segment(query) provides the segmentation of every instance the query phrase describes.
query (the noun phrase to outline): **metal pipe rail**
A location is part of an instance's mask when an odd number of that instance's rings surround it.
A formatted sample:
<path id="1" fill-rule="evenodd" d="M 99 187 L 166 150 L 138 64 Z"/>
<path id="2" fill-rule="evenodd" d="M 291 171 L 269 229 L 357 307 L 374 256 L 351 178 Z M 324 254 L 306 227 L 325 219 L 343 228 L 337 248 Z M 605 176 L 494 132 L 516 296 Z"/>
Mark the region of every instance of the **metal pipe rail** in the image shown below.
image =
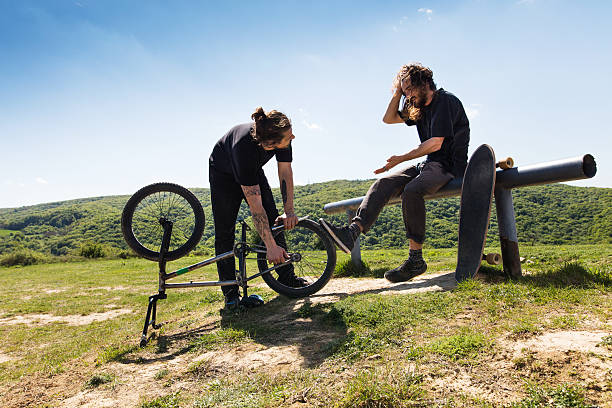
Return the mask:
<path id="1" fill-rule="evenodd" d="M 514 277 L 522 275 L 521 270 L 515 219 L 511 192 L 512 188 L 592 178 L 597 172 L 595 158 L 589 154 L 576 157 L 502 170 L 496 170 L 495 198 L 504 271 Z M 330 214 L 346 211 L 350 221 L 354 217 L 355 211 L 360 205 L 364 198 L 364 196 L 326 204 L 323 209 L 325 213 Z M 437 192 L 423 197 L 427 200 L 461 195 L 462 178 L 455 178 Z M 359 265 L 361 259 L 359 241 L 357 241 L 351 255 L 352 261 Z M 401 203 L 401 195 L 390 199 L 387 205 Z"/>

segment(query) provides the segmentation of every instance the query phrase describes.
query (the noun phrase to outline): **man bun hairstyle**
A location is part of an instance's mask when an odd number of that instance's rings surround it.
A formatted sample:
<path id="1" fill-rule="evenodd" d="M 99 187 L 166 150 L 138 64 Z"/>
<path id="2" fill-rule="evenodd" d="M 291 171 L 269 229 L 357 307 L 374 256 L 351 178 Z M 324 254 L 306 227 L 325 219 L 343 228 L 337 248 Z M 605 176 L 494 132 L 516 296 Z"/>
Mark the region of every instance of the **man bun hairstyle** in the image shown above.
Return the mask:
<path id="1" fill-rule="evenodd" d="M 280 111 L 272 110 L 266 113 L 262 107 L 257 107 L 251 117 L 254 121 L 254 124 L 251 130 L 252 137 L 261 145 L 268 145 L 280 142 L 283 138 L 283 133 L 287 130 L 291 128 L 291 123 L 288 117 Z"/>

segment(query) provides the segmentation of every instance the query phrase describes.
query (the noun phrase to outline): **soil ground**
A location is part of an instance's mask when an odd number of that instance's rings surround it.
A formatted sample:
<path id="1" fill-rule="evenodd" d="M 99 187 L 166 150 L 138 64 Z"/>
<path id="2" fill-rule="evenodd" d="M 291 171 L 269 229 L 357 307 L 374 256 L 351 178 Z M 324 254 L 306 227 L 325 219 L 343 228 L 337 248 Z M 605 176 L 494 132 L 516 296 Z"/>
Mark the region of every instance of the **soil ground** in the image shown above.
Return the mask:
<path id="1" fill-rule="evenodd" d="M 40 374 L 22 378 L 8 389 L 2 390 L 4 407 L 44 406 L 75 407 L 134 407 L 157 396 L 178 392 L 186 394 L 192 393 L 210 379 L 252 373 L 276 375 L 304 370 L 337 371 L 321 355 L 321 350 L 340 336 L 337 330 L 311 325 L 312 319 L 308 317 L 295 318 L 295 313 L 307 302 L 312 305 L 333 303 L 347 296 L 365 293 L 387 295 L 452 290 L 456 285 L 452 272 L 429 274 L 408 283 L 391 284 L 383 279 L 361 278 L 335 278 L 321 291 L 308 299 L 288 303 L 266 319 L 267 324 L 291 336 L 280 341 L 260 342 L 256 339 L 213 350 L 186 351 L 189 337 L 218 330 L 221 317 L 217 314 L 204 316 L 160 336 L 157 341 L 165 340 L 162 348 L 146 349 L 138 354 L 138 358 L 110 362 L 96 369 L 96 355 L 91 353 L 66 365 L 62 373 L 51 376 Z M 588 395 L 594 395 L 606 406 L 611 406 L 610 386 L 612 367 L 610 351 L 601 341 L 610 334 L 600 322 L 595 322 L 589 327 L 581 326 L 580 330 L 555 330 L 524 337 L 509 333 L 495 339 L 496 351 L 475 365 L 454 365 L 447 367 L 441 362 L 429 360 L 421 364 L 420 371 L 428 373 L 423 382 L 434 401 L 445 401 L 448 395 L 466 395 L 500 406 L 525 397 L 524 377 L 577 381 L 585 386 Z M 78 316 L 55 316 L 47 314 L 26 314 L 0 319 L 0 325 L 20 323 L 43 326 L 53 321 L 62 321 L 70 325 L 86 325 L 101 319 L 112 319 L 131 310 L 114 308 L 107 312 Z M 375 355 L 342 369 L 336 380 L 342 382 L 376 363 L 380 356 Z M 83 384 L 96 372 L 110 373 L 112 381 L 97 387 L 87 387 Z M 310 406 L 307 391 L 286 400 L 286 406 Z M 477 318 L 468 312 L 455 316 L 454 325 Z M 0 362 L 10 361 L 14 357 L 0 352 Z M 403 368 L 409 372 L 417 369 L 416 364 L 410 363 Z"/>

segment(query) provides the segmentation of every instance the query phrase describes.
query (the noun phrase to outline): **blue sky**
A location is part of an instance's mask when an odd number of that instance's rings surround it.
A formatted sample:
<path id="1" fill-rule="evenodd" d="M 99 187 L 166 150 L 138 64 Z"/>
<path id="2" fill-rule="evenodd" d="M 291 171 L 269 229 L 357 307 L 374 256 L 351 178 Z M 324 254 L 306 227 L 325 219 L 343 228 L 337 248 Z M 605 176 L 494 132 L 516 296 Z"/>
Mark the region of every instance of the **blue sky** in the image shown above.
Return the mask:
<path id="1" fill-rule="evenodd" d="M 592 153 L 599 164 L 596 178 L 571 184 L 612 188 L 612 175 L 609 119 L 612 108 L 610 3 L 606 1 L 573 2 L 536 0 L 486 1 L 312 1 L 255 2 L 161 1 L 56 1 L 0 0 L 0 208 L 85 197 L 134 193 L 139 187 L 157 181 L 171 181 L 190 187 L 208 187 L 207 160 L 214 143 L 233 125 L 249 121 L 254 107 L 282 110 L 294 123 L 294 175 L 297 184 L 339 179 L 367 179 L 390 155 L 407 152 L 419 142 L 415 129 L 400 125 L 384 125 L 381 120 L 389 100 L 392 78 L 402 64 L 417 61 L 431 67 L 438 85 L 460 97 L 471 120 L 471 151 L 484 142 L 493 146 L 498 157 L 513 156 L 517 166 Z M 272 184 L 278 184 L 273 162 L 265 168 Z"/>

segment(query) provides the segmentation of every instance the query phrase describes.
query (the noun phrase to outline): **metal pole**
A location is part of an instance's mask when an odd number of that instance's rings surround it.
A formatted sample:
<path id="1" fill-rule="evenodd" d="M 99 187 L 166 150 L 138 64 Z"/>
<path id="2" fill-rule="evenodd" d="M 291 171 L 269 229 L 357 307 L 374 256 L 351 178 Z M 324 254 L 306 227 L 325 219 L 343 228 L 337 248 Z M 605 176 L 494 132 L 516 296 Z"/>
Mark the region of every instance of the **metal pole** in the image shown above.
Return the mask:
<path id="1" fill-rule="evenodd" d="M 496 186 L 508 189 L 536 185 L 591 178 L 595 176 L 597 169 L 593 155 L 587 154 L 578 157 L 503 170 L 498 170 L 496 174 Z M 323 209 L 327 214 L 338 213 L 350 209 L 358 209 L 364 197 L 354 198 L 325 204 Z M 435 193 L 424 197 L 427 200 L 446 197 L 457 196 L 461 194 L 462 178 L 455 178 Z M 387 205 L 401 203 L 401 195 L 390 199 Z"/>
<path id="2" fill-rule="evenodd" d="M 495 187 L 495 199 L 501 248 L 504 272 L 512 278 L 516 278 L 522 276 L 515 218 L 512 195 L 510 189 L 506 189 L 502 187 Z"/>
<path id="3" fill-rule="evenodd" d="M 353 264 L 359 267 L 361 266 L 362 260 L 361 262 L 360 242 L 360 238 L 358 237 L 351 252 L 351 260 Z M 347 208 L 346 213 L 348 217 L 348 222 L 349 226 L 356 214 L 355 210 L 348 209 Z"/>

